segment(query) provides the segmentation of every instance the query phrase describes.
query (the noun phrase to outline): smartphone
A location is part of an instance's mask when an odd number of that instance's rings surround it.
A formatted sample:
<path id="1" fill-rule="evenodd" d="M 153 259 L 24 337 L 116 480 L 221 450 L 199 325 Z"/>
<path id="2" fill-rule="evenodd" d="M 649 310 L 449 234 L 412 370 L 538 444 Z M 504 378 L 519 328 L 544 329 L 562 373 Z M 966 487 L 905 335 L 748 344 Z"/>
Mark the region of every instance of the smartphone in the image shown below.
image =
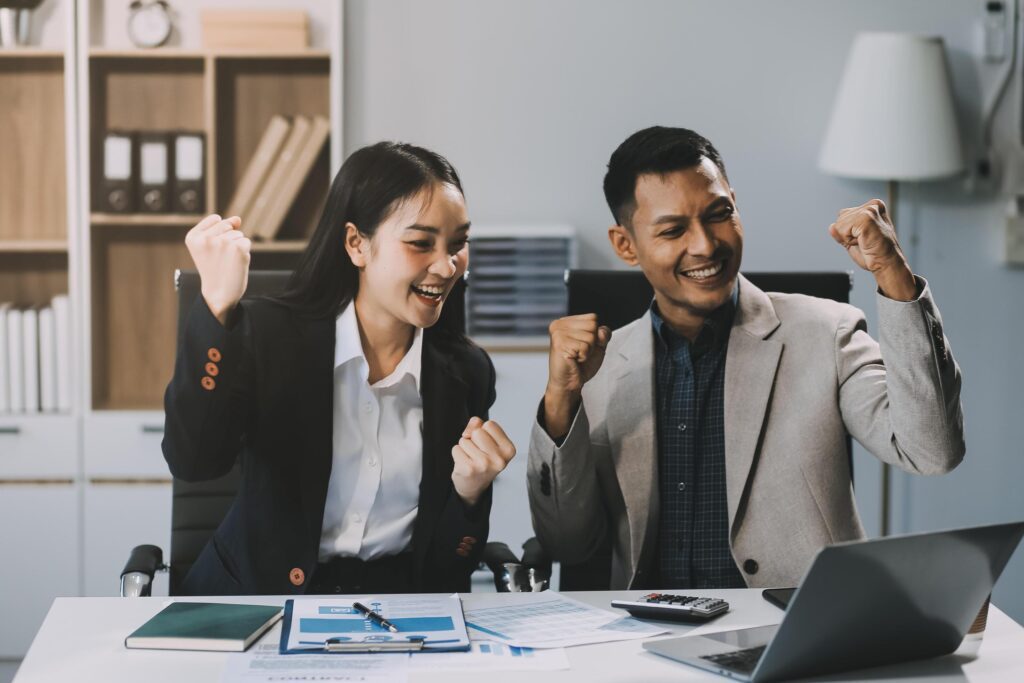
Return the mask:
<path id="1" fill-rule="evenodd" d="M 793 595 L 797 589 L 795 588 L 780 588 L 776 589 L 766 589 L 762 591 L 762 597 L 770 603 L 784 610 L 786 609 Z"/>

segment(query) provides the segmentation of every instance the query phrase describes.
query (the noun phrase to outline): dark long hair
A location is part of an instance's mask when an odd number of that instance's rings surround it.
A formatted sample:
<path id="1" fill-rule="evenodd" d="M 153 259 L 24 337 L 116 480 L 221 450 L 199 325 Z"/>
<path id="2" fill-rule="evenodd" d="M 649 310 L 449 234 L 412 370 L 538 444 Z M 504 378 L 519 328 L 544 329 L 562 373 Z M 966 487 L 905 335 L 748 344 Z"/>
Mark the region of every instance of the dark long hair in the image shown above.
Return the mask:
<path id="1" fill-rule="evenodd" d="M 414 145 L 385 141 L 359 149 L 350 155 L 334 178 L 320 220 L 283 293 L 273 299 L 290 307 L 301 315 L 311 317 L 336 317 L 355 297 L 358 290 L 359 272 L 344 248 L 345 224 L 351 222 L 366 236 L 372 238 L 378 227 L 401 203 L 438 184 L 448 184 L 463 192 L 460 178 L 452 165 L 441 155 Z M 464 321 L 458 310 L 445 315 L 450 307 L 445 306 L 436 326 L 463 335 Z M 462 293 L 453 289 L 452 295 Z"/>

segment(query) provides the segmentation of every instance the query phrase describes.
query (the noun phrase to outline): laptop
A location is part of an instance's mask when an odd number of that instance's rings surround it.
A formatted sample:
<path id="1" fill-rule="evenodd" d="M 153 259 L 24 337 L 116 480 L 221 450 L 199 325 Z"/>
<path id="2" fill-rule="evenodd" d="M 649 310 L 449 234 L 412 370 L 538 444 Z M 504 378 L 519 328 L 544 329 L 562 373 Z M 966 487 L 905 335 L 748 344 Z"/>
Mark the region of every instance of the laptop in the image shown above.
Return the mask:
<path id="1" fill-rule="evenodd" d="M 674 638 L 642 643 L 644 648 L 656 654 L 739 680 L 756 683 L 814 676 L 944 655 L 956 650 L 1024 534 L 1024 521 L 839 544 L 820 550 L 789 604 L 782 622 L 778 625 L 734 630 L 699 636 Z"/>

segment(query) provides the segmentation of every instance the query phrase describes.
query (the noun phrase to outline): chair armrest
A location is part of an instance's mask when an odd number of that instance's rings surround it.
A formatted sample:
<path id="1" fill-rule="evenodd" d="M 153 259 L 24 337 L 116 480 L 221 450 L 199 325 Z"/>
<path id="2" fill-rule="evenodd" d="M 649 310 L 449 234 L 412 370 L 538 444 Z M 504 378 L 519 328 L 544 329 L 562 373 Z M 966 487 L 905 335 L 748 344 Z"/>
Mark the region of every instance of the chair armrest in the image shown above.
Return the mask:
<path id="1" fill-rule="evenodd" d="M 167 568 L 162 561 L 162 550 L 156 545 L 139 545 L 132 550 L 129 558 L 121 573 L 121 587 L 120 592 L 122 597 L 143 597 L 151 595 L 153 578 L 156 572 Z"/>

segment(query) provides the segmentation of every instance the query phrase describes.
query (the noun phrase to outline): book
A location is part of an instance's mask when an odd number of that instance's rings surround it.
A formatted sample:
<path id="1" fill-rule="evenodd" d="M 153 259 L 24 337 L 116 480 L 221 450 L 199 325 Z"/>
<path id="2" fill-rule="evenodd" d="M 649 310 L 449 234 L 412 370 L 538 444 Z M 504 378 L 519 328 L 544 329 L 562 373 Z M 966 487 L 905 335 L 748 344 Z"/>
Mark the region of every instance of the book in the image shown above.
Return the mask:
<path id="1" fill-rule="evenodd" d="M 285 219 L 326 142 L 330 132 L 330 121 L 324 116 L 315 116 L 305 142 L 296 154 L 290 168 L 272 194 L 265 213 L 259 218 L 257 228 L 262 239 L 272 240 L 280 230 Z"/>
<path id="2" fill-rule="evenodd" d="M 24 412 L 29 413 L 38 413 L 40 408 L 39 395 L 39 357 L 38 334 L 38 311 L 32 307 L 22 311 L 22 330 L 23 342 L 22 346 L 23 362 Z"/>
<path id="3" fill-rule="evenodd" d="M 40 411 L 47 413 L 55 412 L 57 408 L 56 357 L 56 346 L 54 312 L 51 306 L 39 309 L 38 316 L 38 325 L 39 337 L 38 341 L 39 355 L 39 395 Z"/>
<path id="4" fill-rule="evenodd" d="M 71 320 L 68 294 L 54 296 L 51 303 L 54 313 L 55 348 L 56 360 L 56 407 L 57 411 L 70 414 L 72 401 L 71 376 Z"/>
<path id="5" fill-rule="evenodd" d="M 255 198 L 292 127 L 292 123 L 283 116 L 273 115 L 270 120 L 233 194 L 226 210 L 225 217 L 240 216 L 244 219 Z M 243 220 L 243 230 L 246 225 Z"/>
<path id="6" fill-rule="evenodd" d="M 0 303 L 0 414 L 10 412 L 10 394 L 8 336 L 7 314 L 10 307 L 10 303 Z"/>
<path id="7" fill-rule="evenodd" d="M 14 413 L 24 412 L 25 401 L 24 386 L 24 357 L 22 349 L 23 343 L 22 325 L 23 315 L 21 310 L 12 308 L 7 311 L 7 360 L 9 395 L 9 412 Z"/>
<path id="8" fill-rule="evenodd" d="M 266 239 L 263 222 L 276 195 L 291 171 L 295 159 L 308 137 L 312 124 L 308 117 L 299 115 L 294 117 L 292 127 L 264 182 L 260 188 L 244 220 L 248 222 L 251 234 L 260 239 Z"/>
<path id="9" fill-rule="evenodd" d="M 221 651 L 241 652 L 246 649 L 281 617 L 283 608 L 276 606 L 196 602 L 173 602 L 125 638 L 125 648 Z"/>

